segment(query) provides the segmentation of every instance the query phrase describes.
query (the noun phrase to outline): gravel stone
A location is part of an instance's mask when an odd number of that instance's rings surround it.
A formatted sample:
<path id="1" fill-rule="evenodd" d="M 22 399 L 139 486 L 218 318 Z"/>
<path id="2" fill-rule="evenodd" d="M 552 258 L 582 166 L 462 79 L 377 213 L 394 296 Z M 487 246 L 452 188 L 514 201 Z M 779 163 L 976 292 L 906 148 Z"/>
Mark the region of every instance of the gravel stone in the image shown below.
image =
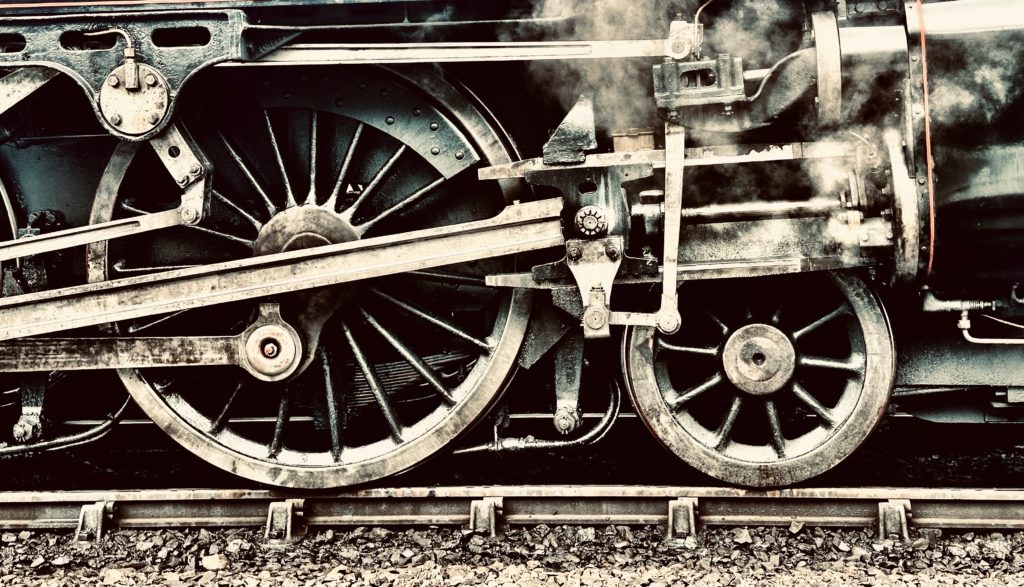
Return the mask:
<path id="1" fill-rule="evenodd" d="M 114 531 L 98 544 L 78 544 L 71 533 L 41 533 L 0 543 L 0 585 L 27 585 L 44 587 L 145 586 L 277 587 L 480 586 L 558 587 L 653 586 L 864 585 L 934 587 L 949 585 L 996 586 L 1024 586 L 1024 534 L 912 533 L 912 541 L 876 540 L 873 530 L 830 530 L 808 527 L 793 535 L 789 527 L 765 528 L 707 529 L 695 536 L 665 541 L 663 528 L 610 526 L 590 527 L 510 527 L 504 537 L 496 539 L 467 534 L 456 528 L 406 529 L 336 529 L 313 532 L 304 541 L 281 548 L 266 546 L 259 530 L 190 531 Z"/>

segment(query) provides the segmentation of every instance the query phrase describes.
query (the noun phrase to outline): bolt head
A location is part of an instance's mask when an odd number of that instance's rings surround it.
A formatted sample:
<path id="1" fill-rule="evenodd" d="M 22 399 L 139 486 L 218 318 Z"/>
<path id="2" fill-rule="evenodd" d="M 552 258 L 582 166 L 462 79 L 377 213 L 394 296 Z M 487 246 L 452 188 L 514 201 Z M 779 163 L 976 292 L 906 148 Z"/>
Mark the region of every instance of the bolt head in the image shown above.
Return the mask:
<path id="1" fill-rule="evenodd" d="M 112 75 L 107 78 L 107 84 L 111 87 L 117 87 L 120 85 L 120 81 L 118 77 L 116 75 Z"/>
<path id="2" fill-rule="evenodd" d="M 198 164 L 193 164 L 190 168 L 190 174 L 197 176 L 201 174 L 202 170 L 201 166 Z"/>
<path id="3" fill-rule="evenodd" d="M 183 177 L 178 178 L 177 182 L 179 186 L 183 187 L 187 185 L 190 179 L 186 176 L 181 176 Z"/>
<path id="4" fill-rule="evenodd" d="M 603 234 L 607 231 L 608 223 L 607 216 L 604 209 L 599 206 L 589 205 L 580 209 L 577 213 L 575 219 L 576 228 L 582 235 L 590 237 L 598 236 Z"/>
<path id="5" fill-rule="evenodd" d="M 277 343 L 272 341 L 267 341 L 263 346 L 261 350 L 262 354 L 267 358 L 275 358 L 280 352 L 280 348 Z"/>
<path id="6" fill-rule="evenodd" d="M 118 114 L 114 114 L 109 117 L 109 121 L 112 125 L 117 126 L 121 125 L 123 121 L 122 116 Z"/>
<path id="7" fill-rule="evenodd" d="M 621 253 L 616 246 L 612 245 L 607 245 L 605 252 L 608 258 L 614 261 L 619 259 Z"/>
<path id="8" fill-rule="evenodd" d="M 568 258 L 573 261 L 579 261 L 582 257 L 582 251 L 580 247 L 576 246 L 571 246 L 568 250 Z"/>
<path id="9" fill-rule="evenodd" d="M 584 315 L 584 322 L 587 328 L 591 330 L 601 330 L 607 325 L 608 317 L 606 312 L 597 308 L 589 308 Z"/>
<path id="10" fill-rule="evenodd" d="M 181 209 L 179 213 L 181 218 L 185 223 L 189 224 L 195 222 L 199 217 L 198 211 L 189 207 Z"/>
<path id="11" fill-rule="evenodd" d="M 155 86 L 158 80 L 154 74 L 151 73 L 146 75 L 144 79 L 146 84 L 151 87 Z"/>

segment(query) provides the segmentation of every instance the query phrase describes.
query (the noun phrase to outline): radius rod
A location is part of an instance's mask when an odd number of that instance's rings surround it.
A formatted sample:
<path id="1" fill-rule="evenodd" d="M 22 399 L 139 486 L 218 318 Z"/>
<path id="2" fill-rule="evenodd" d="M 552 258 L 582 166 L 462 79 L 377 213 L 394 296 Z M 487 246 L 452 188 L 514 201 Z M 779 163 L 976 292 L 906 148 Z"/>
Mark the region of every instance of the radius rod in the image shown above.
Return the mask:
<path id="1" fill-rule="evenodd" d="M 559 216 L 563 202 L 558 198 L 510 206 L 491 219 L 221 263 L 58 289 L 0 299 L 0 340 L 45 334 L 235 301 L 248 300 L 470 261 L 516 254 L 564 245 Z"/>

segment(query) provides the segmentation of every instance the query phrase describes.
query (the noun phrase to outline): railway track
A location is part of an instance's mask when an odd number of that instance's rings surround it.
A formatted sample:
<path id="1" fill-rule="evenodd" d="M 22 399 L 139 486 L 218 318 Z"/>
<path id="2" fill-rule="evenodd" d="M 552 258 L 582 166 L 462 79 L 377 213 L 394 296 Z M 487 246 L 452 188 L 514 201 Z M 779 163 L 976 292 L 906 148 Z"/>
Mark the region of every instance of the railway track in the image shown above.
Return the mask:
<path id="1" fill-rule="evenodd" d="M 6 492 L 0 495 L 0 529 L 75 529 L 79 540 L 101 539 L 109 529 L 265 527 L 267 540 L 286 541 L 301 538 L 309 527 L 362 526 L 462 526 L 471 532 L 495 535 L 508 525 L 657 525 L 665 527 L 668 537 L 685 536 L 707 526 L 760 526 L 875 527 L 882 538 L 895 534 L 907 539 L 909 528 L 976 529 L 1024 529 L 1024 490 L 869 488 L 807 488 L 761 491 L 730 488 L 614 486 L 494 486 L 486 487 L 384 488 L 347 492 L 299 493 L 270 490 L 149 490 L 40 492 Z"/>

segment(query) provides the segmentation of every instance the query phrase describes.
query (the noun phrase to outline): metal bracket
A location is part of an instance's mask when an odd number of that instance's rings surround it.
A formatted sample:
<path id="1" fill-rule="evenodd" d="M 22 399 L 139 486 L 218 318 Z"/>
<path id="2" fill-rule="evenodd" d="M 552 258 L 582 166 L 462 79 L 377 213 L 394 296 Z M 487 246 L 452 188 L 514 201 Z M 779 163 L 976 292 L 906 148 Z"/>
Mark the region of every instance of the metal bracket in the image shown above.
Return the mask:
<path id="1" fill-rule="evenodd" d="M 225 61 L 242 59 L 244 55 L 242 32 L 247 25 L 245 14 L 238 9 L 215 12 L 190 11 L 153 13 L 148 12 L 21 17 L 5 18 L 0 25 L 0 34 L 24 40 L 24 49 L 0 54 L 0 67 L 42 66 L 68 75 L 85 91 L 101 124 L 115 136 L 135 141 L 148 139 L 162 131 L 171 121 L 178 96 L 184 83 L 206 66 Z M 201 44 L 166 42 L 158 37 L 175 31 L 194 32 L 205 31 L 209 36 L 208 42 Z M 76 44 L 75 38 L 84 39 L 99 35 L 117 35 L 121 37 L 109 48 L 96 48 L 84 42 Z M 137 81 L 140 87 L 125 93 Z M 111 76 L 116 78 L 117 86 L 111 85 Z"/>
<path id="2" fill-rule="evenodd" d="M 586 96 L 581 96 L 577 102 L 544 145 L 542 150 L 544 163 L 550 165 L 583 163 L 586 159 L 586 152 L 597 148 L 596 129 L 592 99 Z"/>
<path id="3" fill-rule="evenodd" d="M 908 500 L 889 500 L 878 504 L 879 519 L 878 528 L 879 539 L 885 539 L 892 535 L 896 535 L 905 541 L 909 540 L 908 521 L 911 515 L 911 502 Z"/>
<path id="4" fill-rule="evenodd" d="M 499 521 L 503 508 L 503 499 L 499 497 L 490 497 L 471 501 L 470 507 L 470 519 L 468 529 L 471 533 L 492 537 L 496 537 L 499 532 Z"/>
<path id="5" fill-rule="evenodd" d="M 150 142 L 158 157 L 183 191 L 180 203 L 176 210 L 142 214 L 138 216 L 51 232 L 0 243 L 0 261 L 8 260 L 46 253 L 77 246 L 182 225 L 195 225 L 201 221 L 208 209 L 212 185 L 206 180 L 211 170 L 211 166 L 186 131 L 173 124 L 160 136 L 153 138 Z"/>
<path id="6" fill-rule="evenodd" d="M 33 93 L 51 81 L 58 75 L 57 71 L 41 67 L 24 67 L 0 78 L 0 114 L 3 114 Z"/>
<path id="7" fill-rule="evenodd" d="M 575 432 L 583 422 L 579 404 L 584 346 L 584 337 L 580 335 L 579 330 L 574 330 L 562 338 L 555 350 L 555 390 L 556 400 L 554 418 L 554 425 L 559 434 L 566 435 Z"/>
<path id="8" fill-rule="evenodd" d="M 87 504 L 82 506 L 75 535 L 75 540 L 80 542 L 95 541 L 101 540 L 105 529 L 113 520 L 115 504 L 111 501 L 99 501 L 92 504 Z"/>
<path id="9" fill-rule="evenodd" d="M 613 313 L 610 318 L 611 324 L 649 326 L 656 326 L 662 333 L 673 334 L 681 328 L 681 317 L 678 307 L 678 253 L 682 223 L 683 178 L 685 163 L 685 129 L 677 119 L 666 123 L 666 150 L 664 220 L 663 273 L 661 302 L 657 314 L 629 313 Z"/>
<path id="10" fill-rule="evenodd" d="M 304 516 L 304 499 L 290 499 L 279 502 L 272 502 L 269 506 L 264 539 L 273 544 L 280 544 L 294 542 L 304 537 L 307 529 Z"/>
<path id="11" fill-rule="evenodd" d="M 583 325 L 585 338 L 610 338 L 609 304 L 615 278 L 621 266 L 624 241 L 623 237 L 609 237 L 604 239 L 594 240 L 567 240 L 567 264 L 576 282 L 584 301 Z"/>
<path id="12" fill-rule="evenodd" d="M 44 411 L 46 407 L 46 394 L 49 383 L 49 372 L 27 374 L 20 379 L 20 402 L 21 412 L 19 418 L 12 428 L 12 435 L 17 443 L 26 444 L 43 438 L 46 433 L 49 423 Z"/>
<path id="13" fill-rule="evenodd" d="M 696 535 L 697 531 L 696 521 L 698 502 L 698 498 L 682 498 L 668 502 L 668 518 L 666 530 L 666 538 L 670 539 Z"/>

